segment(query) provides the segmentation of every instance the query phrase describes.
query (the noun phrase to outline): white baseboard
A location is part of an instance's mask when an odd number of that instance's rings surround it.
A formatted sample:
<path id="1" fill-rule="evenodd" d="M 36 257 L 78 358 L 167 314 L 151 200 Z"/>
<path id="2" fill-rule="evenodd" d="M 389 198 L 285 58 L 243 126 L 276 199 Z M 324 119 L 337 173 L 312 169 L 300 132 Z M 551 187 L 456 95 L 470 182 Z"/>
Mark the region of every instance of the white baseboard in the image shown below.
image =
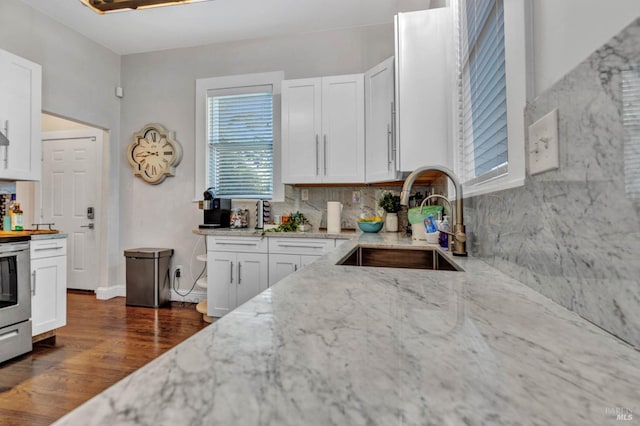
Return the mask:
<path id="1" fill-rule="evenodd" d="M 101 300 L 106 300 L 117 297 L 126 297 L 126 285 L 118 285 L 120 286 L 98 287 L 95 292 L 96 294 L 96 299 Z M 195 290 L 186 296 L 181 296 L 172 289 L 170 299 L 172 301 L 194 303 L 199 303 L 199 302 L 207 299 L 207 295 L 206 291 L 201 291 Z M 182 294 L 188 290 L 180 290 Z"/>
<path id="2" fill-rule="evenodd" d="M 122 285 L 118 285 L 120 286 L 98 287 L 95 291 L 96 299 L 101 300 L 106 300 L 111 299 L 117 297 L 126 297 L 126 286 Z"/>
<path id="3" fill-rule="evenodd" d="M 190 294 L 184 297 L 178 294 L 172 289 L 171 292 L 171 301 L 185 302 L 194 303 L 199 303 L 199 302 L 207 299 L 207 295 L 206 291 L 199 291 L 194 289 Z M 180 290 L 180 292 L 184 294 L 188 290 Z"/>

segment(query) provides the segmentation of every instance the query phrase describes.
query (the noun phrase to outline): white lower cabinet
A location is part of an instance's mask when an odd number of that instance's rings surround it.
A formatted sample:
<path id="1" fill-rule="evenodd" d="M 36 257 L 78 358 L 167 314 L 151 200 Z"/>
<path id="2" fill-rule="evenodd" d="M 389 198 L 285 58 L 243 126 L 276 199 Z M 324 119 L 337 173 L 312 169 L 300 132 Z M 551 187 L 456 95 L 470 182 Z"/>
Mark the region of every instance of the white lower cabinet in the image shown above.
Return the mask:
<path id="1" fill-rule="evenodd" d="M 272 237 L 266 238 L 249 236 L 245 237 L 217 236 L 207 236 L 207 316 L 221 317 L 265 290 L 287 276 L 305 267 L 346 240 L 316 238 Z"/>
<path id="2" fill-rule="evenodd" d="M 257 295 L 268 287 L 268 255 L 266 251 L 267 247 L 262 238 L 246 237 L 207 237 L 209 250 L 207 254 L 207 267 L 208 283 L 207 300 L 207 316 L 220 317 L 224 315 Z M 228 248 L 234 251 L 224 250 Z"/>
<path id="3" fill-rule="evenodd" d="M 269 238 L 269 286 L 273 285 L 290 274 L 308 265 L 327 252 L 335 248 L 335 239 L 285 238 Z"/>
<path id="4" fill-rule="evenodd" d="M 35 336 L 66 325 L 67 250 L 66 245 L 66 238 L 58 238 L 54 239 L 31 241 L 31 281 L 32 303 L 32 335 Z"/>
<path id="5" fill-rule="evenodd" d="M 290 274 L 308 265 L 321 256 L 313 255 L 281 254 L 273 254 L 269 253 L 269 284 L 270 286 L 276 283 Z"/>

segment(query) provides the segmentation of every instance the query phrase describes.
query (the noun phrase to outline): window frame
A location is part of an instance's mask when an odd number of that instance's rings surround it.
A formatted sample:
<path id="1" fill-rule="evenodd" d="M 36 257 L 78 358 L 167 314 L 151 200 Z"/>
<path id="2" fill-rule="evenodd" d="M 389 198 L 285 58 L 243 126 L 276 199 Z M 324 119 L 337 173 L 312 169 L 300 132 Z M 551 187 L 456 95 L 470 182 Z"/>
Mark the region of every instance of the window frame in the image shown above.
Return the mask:
<path id="1" fill-rule="evenodd" d="M 273 100 L 273 192 L 271 202 L 284 201 L 284 188 L 281 177 L 281 88 L 284 77 L 284 71 L 277 71 L 273 72 L 248 74 L 196 79 L 195 104 L 195 157 L 194 202 L 201 200 L 204 192 L 207 188 L 207 171 L 208 151 L 207 128 L 207 100 L 209 91 L 237 87 L 260 86 L 271 85 Z M 242 197 L 241 201 L 252 201 Z"/>
<path id="2" fill-rule="evenodd" d="M 471 181 L 462 183 L 464 195 L 468 196 L 479 195 L 522 186 L 525 182 L 525 133 L 524 112 L 527 100 L 533 92 L 533 80 L 531 71 L 533 63 L 531 43 L 531 17 L 532 17 L 530 0 L 504 0 L 504 27 L 507 118 L 507 140 L 508 166 L 507 173 L 475 183 Z M 456 174 L 461 175 L 462 152 L 458 122 L 454 120 L 453 156 Z M 460 0 L 453 0 L 452 4 L 454 8 L 453 18 L 455 29 L 454 33 L 457 58 L 458 41 L 460 25 L 459 16 Z M 457 118 L 459 102 L 458 89 L 454 84 L 454 93 L 453 112 Z M 459 73 L 456 59 L 455 76 Z"/>

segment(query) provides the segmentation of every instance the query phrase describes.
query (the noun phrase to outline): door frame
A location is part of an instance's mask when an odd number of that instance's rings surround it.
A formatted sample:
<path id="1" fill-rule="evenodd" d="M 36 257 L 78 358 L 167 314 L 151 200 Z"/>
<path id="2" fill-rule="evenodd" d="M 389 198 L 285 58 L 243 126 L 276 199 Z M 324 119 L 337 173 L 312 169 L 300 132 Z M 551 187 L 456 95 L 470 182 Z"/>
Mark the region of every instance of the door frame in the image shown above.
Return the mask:
<path id="1" fill-rule="evenodd" d="M 94 292 L 97 293 L 100 288 L 107 286 L 107 278 L 108 266 L 106 261 L 107 257 L 107 243 L 106 239 L 107 231 L 107 199 L 108 193 L 105 181 L 103 177 L 108 174 L 105 151 L 107 144 L 104 142 L 108 134 L 104 130 L 92 127 L 80 129 L 42 132 L 41 138 L 43 145 L 47 140 L 56 139 L 87 139 L 87 143 L 96 143 L 96 162 L 99 166 L 99 170 L 96 171 L 96 186 L 99 192 L 96 198 L 96 219 L 94 219 L 97 245 L 98 251 L 97 255 L 98 259 L 97 265 L 98 279 Z M 34 187 L 34 221 L 39 222 L 43 219 L 41 182 L 37 181 Z M 44 157 L 40 160 L 44 163 Z"/>

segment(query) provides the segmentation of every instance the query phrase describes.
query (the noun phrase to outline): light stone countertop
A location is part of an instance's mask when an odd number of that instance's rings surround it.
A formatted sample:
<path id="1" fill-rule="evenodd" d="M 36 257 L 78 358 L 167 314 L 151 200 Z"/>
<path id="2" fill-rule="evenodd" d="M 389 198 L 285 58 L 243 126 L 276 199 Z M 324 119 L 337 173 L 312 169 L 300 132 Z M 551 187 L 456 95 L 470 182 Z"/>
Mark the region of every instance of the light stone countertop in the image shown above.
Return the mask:
<path id="1" fill-rule="evenodd" d="M 330 233 L 314 230 L 303 232 L 280 232 L 259 230 L 252 228 L 221 228 L 219 229 L 194 229 L 193 233 L 200 235 L 223 236 L 260 236 L 269 237 L 292 238 L 312 238 L 335 239 L 351 239 L 362 234 L 360 231 L 346 231 L 339 233 Z"/>
<path id="2" fill-rule="evenodd" d="M 640 414 L 640 352 L 474 257 L 453 259 L 465 272 L 431 271 L 335 265 L 359 243 L 375 246 L 400 247 L 424 245 L 393 234 L 360 234 L 359 238 L 346 242 L 314 263 L 283 280 L 59 420 L 58 425 L 386 425 L 615 425 L 617 412 L 632 414 L 634 422 Z"/>
<path id="3" fill-rule="evenodd" d="M 31 236 L 31 240 L 37 240 L 56 239 L 60 239 L 67 238 L 69 234 L 59 233 L 57 234 L 36 234 Z"/>

